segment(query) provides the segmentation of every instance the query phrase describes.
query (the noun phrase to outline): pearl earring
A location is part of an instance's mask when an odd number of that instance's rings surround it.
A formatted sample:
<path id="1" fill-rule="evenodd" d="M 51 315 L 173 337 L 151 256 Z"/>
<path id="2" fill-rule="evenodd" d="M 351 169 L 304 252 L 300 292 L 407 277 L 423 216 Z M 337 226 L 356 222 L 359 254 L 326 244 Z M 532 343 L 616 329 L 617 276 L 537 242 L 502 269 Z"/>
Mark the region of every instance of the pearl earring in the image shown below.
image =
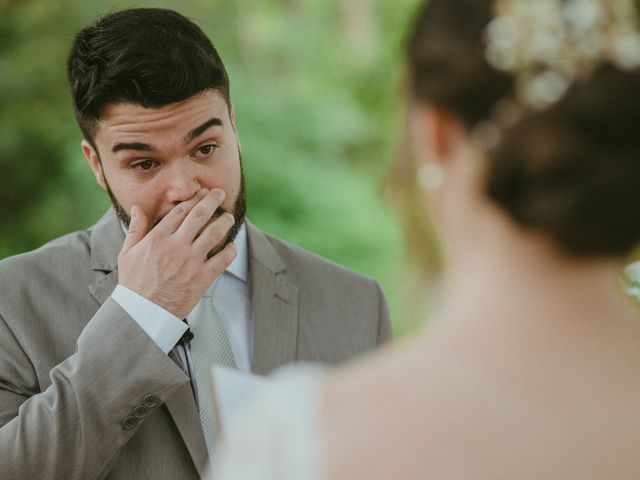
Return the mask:
<path id="1" fill-rule="evenodd" d="M 444 181 L 444 171 L 438 164 L 431 162 L 423 164 L 418 170 L 417 177 L 418 184 L 425 192 L 432 192 L 438 190 Z"/>

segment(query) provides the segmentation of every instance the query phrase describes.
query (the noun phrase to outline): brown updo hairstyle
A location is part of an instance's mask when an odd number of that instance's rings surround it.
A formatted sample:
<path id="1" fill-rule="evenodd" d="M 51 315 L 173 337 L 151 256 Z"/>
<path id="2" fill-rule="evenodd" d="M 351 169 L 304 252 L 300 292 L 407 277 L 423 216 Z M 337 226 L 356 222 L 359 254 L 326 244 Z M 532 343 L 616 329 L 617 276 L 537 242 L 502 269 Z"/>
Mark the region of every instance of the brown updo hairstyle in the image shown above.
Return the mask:
<path id="1" fill-rule="evenodd" d="M 517 224 L 548 234 L 566 253 L 576 257 L 599 256 L 622 256 L 630 253 L 640 240 L 640 71 L 621 71 L 612 65 L 602 63 L 587 81 L 575 84 L 561 100 L 545 110 L 528 112 L 512 127 L 504 132 L 499 144 L 488 153 L 489 163 L 486 190 L 489 197 L 508 213 Z M 490 112 L 498 101 L 513 94 L 513 78 L 491 67 L 485 59 L 484 30 L 493 17 L 493 2 L 489 0 L 430 0 L 419 11 L 408 40 L 409 89 L 414 101 L 427 103 L 449 112 L 470 130 L 480 121 L 490 118 Z"/>

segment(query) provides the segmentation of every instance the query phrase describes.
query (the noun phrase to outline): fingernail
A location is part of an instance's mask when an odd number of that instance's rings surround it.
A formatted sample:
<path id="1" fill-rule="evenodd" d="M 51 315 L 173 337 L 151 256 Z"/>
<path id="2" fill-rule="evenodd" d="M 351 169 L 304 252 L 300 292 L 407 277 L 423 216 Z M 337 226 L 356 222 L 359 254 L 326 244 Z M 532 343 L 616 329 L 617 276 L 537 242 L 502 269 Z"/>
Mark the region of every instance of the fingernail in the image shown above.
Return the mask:
<path id="1" fill-rule="evenodd" d="M 220 201 L 224 200 L 226 194 L 225 194 L 224 190 L 215 188 L 217 189 L 212 190 L 214 191 L 216 196 Z"/>
<path id="2" fill-rule="evenodd" d="M 228 217 L 232 221 L 230 222 L 235 222 L 235 218 L 231 213 L 227 212 L 225 212 L 224 215 Z"/>

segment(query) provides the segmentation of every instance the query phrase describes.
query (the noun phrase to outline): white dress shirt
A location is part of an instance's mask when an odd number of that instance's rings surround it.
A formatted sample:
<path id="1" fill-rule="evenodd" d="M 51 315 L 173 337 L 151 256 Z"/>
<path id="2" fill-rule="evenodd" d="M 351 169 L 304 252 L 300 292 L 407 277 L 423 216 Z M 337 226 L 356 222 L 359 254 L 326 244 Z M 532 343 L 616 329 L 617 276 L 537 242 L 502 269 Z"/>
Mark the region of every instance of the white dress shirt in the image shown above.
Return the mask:
<path id="1" fill-rule="evenodd" d="M 248 246 L 246 226 L 243 224 L 234 242 L 237 248 L 237 256 L 228 268 L 209 288 L 214 307 L 221 318 L 231 346 L 237 368 L 244 371 L 250 371 L 250 304 Z M 139 325 L 165 353 L 171 352 L 188 327 L 183 321 L 161 307 L 122 285 L 118 285 L 111 296 Z M 193 383 L 196 388 L 190 349 L 188 346 L 179 345 L 178 350 L 183 362 L 188 369 Z M 207 301 L 207 297 L 202 297 L 200 302 Z"/>

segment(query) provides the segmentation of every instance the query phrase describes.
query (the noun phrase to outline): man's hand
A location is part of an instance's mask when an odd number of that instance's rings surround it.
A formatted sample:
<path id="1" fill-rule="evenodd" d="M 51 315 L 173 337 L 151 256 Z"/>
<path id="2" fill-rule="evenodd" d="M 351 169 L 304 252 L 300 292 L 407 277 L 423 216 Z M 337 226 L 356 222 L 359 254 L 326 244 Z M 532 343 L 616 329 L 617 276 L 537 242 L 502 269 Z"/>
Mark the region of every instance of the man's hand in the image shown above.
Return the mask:
<path id="1" fill-rule="evenodd" d="M 154 228 L 150 229 L 149 220 L 139 207 L 133 206 L 131 210 L 131 220 L 127 236 L 118 258 L 119 283 L 150 300 L 180 318 L 185 318 L 214 280 L 222 274 L 238 253 L 233 243 L 228 245 L 218 253 L 207 259 L 207 254 L 221 244 L 235 220 L 230 213 L 226 213 L 212 221 L 213 214 L 224 199 L 224 191 L 217 189 L 209 191 L 201 189 L 194 197 L 174 207 Z"/>

